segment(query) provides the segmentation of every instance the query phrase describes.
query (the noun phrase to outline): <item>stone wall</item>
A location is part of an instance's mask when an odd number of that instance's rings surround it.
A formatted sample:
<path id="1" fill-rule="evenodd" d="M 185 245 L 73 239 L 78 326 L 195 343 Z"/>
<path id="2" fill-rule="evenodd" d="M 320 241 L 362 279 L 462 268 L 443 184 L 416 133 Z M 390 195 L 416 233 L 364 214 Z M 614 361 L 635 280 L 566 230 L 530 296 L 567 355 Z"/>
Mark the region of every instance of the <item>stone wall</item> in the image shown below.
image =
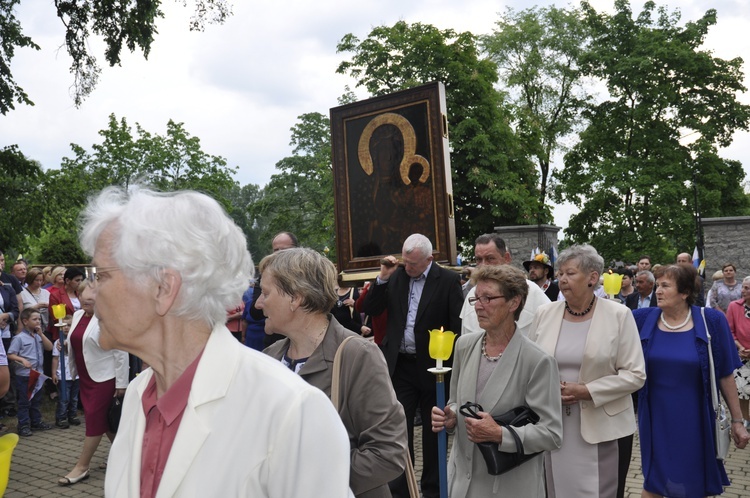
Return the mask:
<path id="1" fill-rule="evenodd" d="M 706 279 L 710 282 L 711 277 L 715 271 L 720 270 L 722 265 L 726 263 L 733 263 L 737 269 L 737 277 L 739 281 L 750 274 L 750 216 L 738 217 L 708 218 L 702 220 L 705 245 L 704 255 L 706 262 Z"/>
<path id="2" fill-rule="evenodd" d="M 523 269 L 522 263 L 529 259 L 532 250 L 537 247 L 549 255 L 550 246 L 557 248 L 558 242 L 558 234 L 561 228 L 557 226 L 544 224 L 546 225 L 541 225 L 542 237 L 546 242 L 543 247 L 539 246 L 539 241 L 540 225 L 513 226 L 505 226 L 495 227 L 494 231 L 501 235 L 507 246 L 511 251 L 513 265 Z"/>

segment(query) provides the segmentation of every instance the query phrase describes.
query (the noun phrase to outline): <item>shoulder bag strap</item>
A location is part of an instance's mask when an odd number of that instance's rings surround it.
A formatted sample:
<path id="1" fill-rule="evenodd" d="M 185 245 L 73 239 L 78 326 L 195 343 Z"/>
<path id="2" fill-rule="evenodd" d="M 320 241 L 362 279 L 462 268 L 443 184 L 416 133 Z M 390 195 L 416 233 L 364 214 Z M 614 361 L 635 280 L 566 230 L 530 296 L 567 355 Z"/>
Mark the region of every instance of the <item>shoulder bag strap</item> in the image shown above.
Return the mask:
<path id="1" fill-rule="evenodd" d="M 341 357 L 345 346 L 349 340 L 354 338 L 356 336 L 349 336 L 341 343 L 337 349 L 334 359 L 331 384 L 331 400 L 337 412 L 339 411 L 340 401 L 340 383 Z"/>
<path id="2" fill-rule="evenodd" d="M 353 299 L 353 295 L 354 289 L 355 288 L 351 287 L 348 295 L 349 299 Z M 354 312 L 354 306 L 352 305 L 353 306 L 349 306 L 350 312 L 350 316 L 353 320 Z"/>
<path id="3" fill-rule="evenodd" d="M 707 323 L 705 315 L 705 308 L 701 307 L 701 312 L 708 340 L 709 365 L 709 369 L 711 389 L 712 402 L 715 413 L 718 414 L 719 410 L 719 405 L 718 394 L 716 384 L 714 365 L 711 341 L 711 335 Z"/>

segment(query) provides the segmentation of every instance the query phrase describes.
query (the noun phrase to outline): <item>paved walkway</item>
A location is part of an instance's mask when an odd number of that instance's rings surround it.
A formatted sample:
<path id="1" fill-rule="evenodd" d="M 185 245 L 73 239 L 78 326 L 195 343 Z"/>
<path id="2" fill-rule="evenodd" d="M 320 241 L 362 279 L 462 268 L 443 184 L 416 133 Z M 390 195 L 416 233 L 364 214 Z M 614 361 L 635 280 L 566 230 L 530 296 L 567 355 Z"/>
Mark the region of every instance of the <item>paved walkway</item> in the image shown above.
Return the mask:
<path id="1" fill-rule="evenodd" d="M 97 468 L 105 459 L 110 446 L 108 441 L 104 438 L 93 460 L 90 479 L 69 487 L 59 487 L 56 480 L 67 473 L 73 466 L 80 452 L 85 434 L 83 425 L 65 430 L 55 429 L 44 432 L 37 432 L 31 437 L 21 439 L 13 455 L 9 484 L 5 494 L 5 498 L 46 497 L 50 498 L 63 496 L 76 497 L 102 497 L 105 471 Z M 729 476 L 733 483 L 722 496 L 730 498 L 750 498 L 750 449 L 738 450 L 732 448 L 726 466 Z M 633 498 L 640 497 L 642 486 L 639 442 L 636 436 L 627 484 L 626 497 Z M 417 473 L 421 471 L 421 451 L 417 451 Z M 420 441 L 421 437 L 417 428 L 415 440 Z"/>

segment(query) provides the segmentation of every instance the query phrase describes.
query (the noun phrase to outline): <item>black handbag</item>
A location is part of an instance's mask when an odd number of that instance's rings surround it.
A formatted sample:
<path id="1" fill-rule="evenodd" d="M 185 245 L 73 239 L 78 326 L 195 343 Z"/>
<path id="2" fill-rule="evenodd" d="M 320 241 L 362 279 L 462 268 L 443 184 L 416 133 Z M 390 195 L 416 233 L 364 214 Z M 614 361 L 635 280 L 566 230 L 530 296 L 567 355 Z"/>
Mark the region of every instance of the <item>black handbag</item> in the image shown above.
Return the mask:
<path id="1" fill-rule="evenodd" d="M 541 452 L 526 454 L 519 436 L 513 428 L 538 423 L 540 418 L 532 409 L 526 406 L 520 406 L 493 418 L 498 425 L 505 427 L 514 439 L 517 451 L 513 453 L 499 451 L 497 444 L 488 442 L 476 443 L 485 461 L 489 475 L 500 475 L 517 467 L 540 454 Z M 478 411 L 484 411 L 479 404 L 468 402 L 460 407 L 459 411 L 463 416 L 479 419 Z"/>
<path id="2" fill-rule="evenodd" d="M 124 398 L 122 397 L 114 396 L 111 401 L 107 416 L 108 427 L 112 433 L 117 433 L 118 430 L 122 412 L 122 406 Z"/>

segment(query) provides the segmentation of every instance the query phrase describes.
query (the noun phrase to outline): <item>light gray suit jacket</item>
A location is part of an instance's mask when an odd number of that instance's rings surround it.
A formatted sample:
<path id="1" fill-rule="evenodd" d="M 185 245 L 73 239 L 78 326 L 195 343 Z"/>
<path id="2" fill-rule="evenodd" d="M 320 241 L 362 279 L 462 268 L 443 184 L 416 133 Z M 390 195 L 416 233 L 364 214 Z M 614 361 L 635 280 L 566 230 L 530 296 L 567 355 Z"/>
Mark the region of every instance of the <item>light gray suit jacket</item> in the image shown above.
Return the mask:
<path id="1" fill-rule="evenodd" d="M 555 359 L 548 355 L 517 330 L 482 391 L 477 398 L 477 380 L 483 334 L 468 334 L 459 338 L 456 344 L 449 404 L 458 416 L 455 436 L 448 469 L 450 497 L 483 498 L 489 496 L 514 497 L 545 497 L 542 454 L 503 475 L 493 476 L 488 474 L 486 465 L 476 445 L 468 440 L 463 416 L 458 413 L 458 408 L 467 401 L 477 402 L 490 414 L 497 416 L 521 405 L 527 405 L 541 417 L 539 423 L 522 427 L 516 429 L 527 454 L 560 448 L 562 440 L 561 405 L 558 368 Z M 503 437 L 499 451 L 516 452 L 515 442 L 507 429 L 503 428 Z"/>

